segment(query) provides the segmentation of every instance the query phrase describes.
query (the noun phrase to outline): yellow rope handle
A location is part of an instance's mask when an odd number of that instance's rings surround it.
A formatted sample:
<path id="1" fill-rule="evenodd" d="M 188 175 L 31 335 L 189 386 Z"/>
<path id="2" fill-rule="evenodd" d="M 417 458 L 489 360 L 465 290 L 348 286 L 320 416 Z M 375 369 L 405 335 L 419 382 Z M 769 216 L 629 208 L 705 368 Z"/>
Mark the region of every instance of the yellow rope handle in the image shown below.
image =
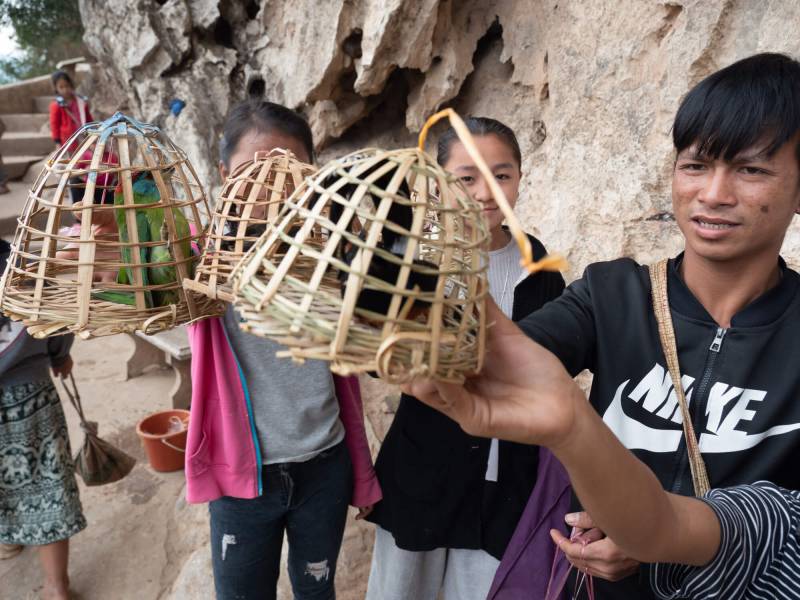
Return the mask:
<path id="1" fill-rule="evenodd" d="M 495 202 L 503 213 L 510 229 L 519 247 L 522 258 L 520 264 L 530 273 L 541 271 L 562 271 L 567 269 L 567 263 L 564 258 L 556 254 L 551 254 L 538 261 L 533 261 L 532 247 L 505 195 L 477 148 L 472 135 L 459 115 L 452 108 L 447 108 L 436 113 L 428 119 L 419 134 L 418 146 L 420 150 L 424 151 L 425 142 L 430 128 L 443 118 L 447 117 L 456 134 L 468 153 L 487 182 L 494 197 Z"/>

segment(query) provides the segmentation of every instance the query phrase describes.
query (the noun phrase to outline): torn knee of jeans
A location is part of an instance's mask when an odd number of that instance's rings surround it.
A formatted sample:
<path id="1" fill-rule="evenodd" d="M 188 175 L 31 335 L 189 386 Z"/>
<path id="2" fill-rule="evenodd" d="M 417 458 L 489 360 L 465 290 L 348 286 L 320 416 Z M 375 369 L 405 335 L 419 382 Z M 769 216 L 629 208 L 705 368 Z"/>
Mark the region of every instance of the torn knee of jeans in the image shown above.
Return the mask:
<path id="1" fill-rule="evenodd" d="M 223 534 L 221 541 L 221 560 L 224 561 L 226 556 L 228 546 L 237 544 L 236 536 L 232 534 Z"/>
<path id="2" fill-rule="evenodd" d="M 323 580 L 327 581 L 329 579 L 330 571 L 328 564 L 328 559 L 318 562 L 308 562 L 305 570 L 305 574 L 311 576 L 318 582 Z"/>

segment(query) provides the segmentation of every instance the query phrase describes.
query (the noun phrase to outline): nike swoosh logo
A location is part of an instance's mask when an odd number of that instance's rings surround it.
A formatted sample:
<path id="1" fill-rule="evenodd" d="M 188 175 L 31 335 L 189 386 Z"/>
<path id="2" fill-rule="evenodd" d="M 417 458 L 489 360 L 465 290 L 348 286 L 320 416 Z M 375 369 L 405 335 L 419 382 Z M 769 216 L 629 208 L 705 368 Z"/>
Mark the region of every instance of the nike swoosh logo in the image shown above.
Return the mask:
<path id="1" fill-rule="evenodd" d="M 658 429 L 652 428 L 628 416 L 624 411 L 622 405 L 622 392 L 631 380 L 627 380 L 618 387 L 611 403 L 603 415 L 603 420 L 612 430 L 625 447 L 632 450 L 645 450 L 663 453 L 677 451 L 682 435 L 682 429 Z"/>
<path id="2" fill-rule="evenodd" d="M 613 399 L 603 415 L 603 420 L 627 449 L 634 450 L 644 450 L 661 453 L 673 452 L 677 451 L 683 434 L 683 430 L 653 428 L 638 421 L 627 415 L 622 406 L 622 394 L 631 380 L 626 380 L 617 389 Z M 762 433 L 750 434 L 736 430 L 728 430 L 722 435 L 704 433 L 700 435 L 699 444 L 701 452 L 706 454 L 738 452 L 752 448 L 767 438 L 800 430 L 800 423 L 775 426 Z"/>
<path id="3" fill-rule="evenodd" d="M 771 428 L 764 432 L 753 434 L 749 434 L 736 430 L 726 431 L 724 436 L 706 433 L 700 434 L 699 445 L 701 453 L 722 453 L 742 451 L 752 448 L 767 438 L 788 433 L 793 431 L 800 430 L 800 422 L 795 424 L 779 425 Z"/>

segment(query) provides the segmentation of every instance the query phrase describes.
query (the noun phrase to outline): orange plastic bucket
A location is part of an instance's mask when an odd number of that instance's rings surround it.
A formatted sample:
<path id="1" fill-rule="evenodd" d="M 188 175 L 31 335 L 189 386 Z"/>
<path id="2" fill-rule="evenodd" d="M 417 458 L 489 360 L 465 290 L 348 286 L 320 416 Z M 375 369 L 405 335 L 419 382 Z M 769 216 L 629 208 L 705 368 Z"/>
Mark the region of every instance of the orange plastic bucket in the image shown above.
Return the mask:
<path id="1" fill-rule="evenodd" d="M 184 460 L 187 432 L 186 428 L 176 431 L 170 429 L 172 424 L 173 428 L 177 419 L 188 424 L 189 410 L 174 409 L 154 413 L 141 420 L 137 426 L 137 431 L 150 464 L 155 471 L 166 472 L 179 470 L 184 468 Z"/>

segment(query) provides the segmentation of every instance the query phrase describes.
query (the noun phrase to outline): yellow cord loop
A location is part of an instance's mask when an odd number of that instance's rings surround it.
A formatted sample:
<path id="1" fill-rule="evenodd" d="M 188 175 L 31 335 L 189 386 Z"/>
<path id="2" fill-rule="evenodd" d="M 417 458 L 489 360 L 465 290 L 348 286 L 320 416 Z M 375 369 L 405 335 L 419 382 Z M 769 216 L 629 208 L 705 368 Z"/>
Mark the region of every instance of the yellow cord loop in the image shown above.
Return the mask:
<path id="1" fill-rule="evenodd" d="M 447 117 L 456 134 L 488 184 L 494 197 L 495 202 L 504 214 L 508 225 L 518 245 L 522 258 L 520 264 L 530 273 L 541 271 L 562 271 L 568 269 L 566 259 L 556 254 L 551 254 L 538 261 L 534 261 L 530 242 L 523 230 L 502 189 L 491 172 L 477 148 L 472 135 L 459 115 L 451 107 L 433 114 L 426 122 L 419 134 L 418 146 L 423 152 L 428 133 L 432 126 L 442 119 Z"/>

